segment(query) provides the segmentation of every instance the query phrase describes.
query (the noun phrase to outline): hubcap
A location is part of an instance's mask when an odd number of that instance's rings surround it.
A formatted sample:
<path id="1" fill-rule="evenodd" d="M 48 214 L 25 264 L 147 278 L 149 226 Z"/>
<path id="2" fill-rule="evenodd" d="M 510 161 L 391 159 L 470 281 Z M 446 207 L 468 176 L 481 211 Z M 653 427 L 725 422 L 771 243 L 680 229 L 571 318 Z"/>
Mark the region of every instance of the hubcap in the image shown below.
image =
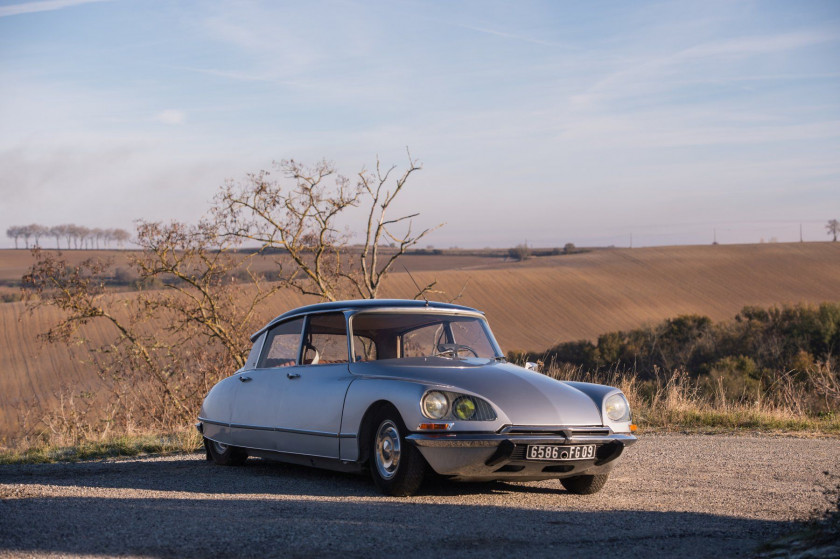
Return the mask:
<path id="1" fill-rule="evenodd" d="M 375 447 L 374 457 L 378 473 L 384 479 L 391 479 L 396 475 L 399 465 L 401 449 L 399 432 L 394 422 L 390 420 L 386 420 L 380 425 L 375 438 Z"/>

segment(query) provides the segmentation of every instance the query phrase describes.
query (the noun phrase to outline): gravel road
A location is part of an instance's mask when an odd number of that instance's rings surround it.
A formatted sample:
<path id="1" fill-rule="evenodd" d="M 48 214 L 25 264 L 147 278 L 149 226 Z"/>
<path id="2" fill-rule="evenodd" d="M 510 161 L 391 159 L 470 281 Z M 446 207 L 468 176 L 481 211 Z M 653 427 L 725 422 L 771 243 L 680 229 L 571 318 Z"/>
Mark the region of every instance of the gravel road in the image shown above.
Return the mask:
<path id="1" fill-rule="evenodd" d="M 50 465 L 0 466 L 0 556 L 120 555 L 153 557 L 309 556 L 376 557 L 380 556 L 493 557 L 504 554 L 520 557 L 589 557 L 612 554 L 618 557 L 748 557 L 757 545 L 792 529 L 792 521 L 808 517 L 811 510 L 826 503 L 822 493 L 823 470 L 840 470 L 840 440 L 762 436 L 648 435 L 627 451 L 602 492 L 591 496 L 568 495 L 557 482 L 470 484 L 435 481 L 424 486 L 421 496 L 389 499 L 378 494 L 368 478 L 252 459 L 242 468 L 219 467 L 205 461 L 202 454 Z"/>

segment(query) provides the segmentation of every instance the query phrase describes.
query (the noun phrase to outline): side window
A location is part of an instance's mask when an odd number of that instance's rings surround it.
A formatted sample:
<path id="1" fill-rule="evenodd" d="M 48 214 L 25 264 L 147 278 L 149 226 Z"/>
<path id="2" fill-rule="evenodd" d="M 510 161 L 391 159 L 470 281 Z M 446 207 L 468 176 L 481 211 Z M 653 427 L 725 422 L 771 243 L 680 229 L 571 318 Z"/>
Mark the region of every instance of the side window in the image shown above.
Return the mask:
<path id="1" fill-rule="evenodd" d="M 257 340 L 253 344 L 252 348 L 249 354 L 246 362 L 243 369 L 254 369 L 257 365 L 266 335 L 265 332 L 257 338 Z"/>
<path id="2" fill-rule="evenodd" d="M 375 342 L 370 338 L 365 336 L 355 335 L 353 341 L 353 346 L 355 354 L 355 361 L 373 361 L 377 360 L 377 347 Z"/>
<path id="3" fill-rule="evenodd" d="M 290 366 L 296 364 L 297 360 L 303 322 L 303 317 L 280 324 L 270 330 L 265 336 L 264 348 L 258 367 L 263 368 L 268 368 Z"/>
<path id="4" fill-rule="evenodd" d="M 325 313 L 327 314 L 311 315 L 308 322 L 307 331 L 304 338 L 303 364 L 319 364 L 346 363 L 348 359 L 348 354 L 346 324 L 343 313 Z"/>

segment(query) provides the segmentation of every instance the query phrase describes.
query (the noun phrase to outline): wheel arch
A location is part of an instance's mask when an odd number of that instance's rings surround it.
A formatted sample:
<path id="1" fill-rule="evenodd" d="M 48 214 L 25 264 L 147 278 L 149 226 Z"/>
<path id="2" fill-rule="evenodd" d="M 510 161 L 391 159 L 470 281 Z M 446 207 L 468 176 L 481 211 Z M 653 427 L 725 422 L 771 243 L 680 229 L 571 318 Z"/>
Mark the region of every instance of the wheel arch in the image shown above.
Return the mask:
<path id="1" fill-rule="evenodd" d="M 342 420 L 340 454 L 341 460 L 348 462 L 365 462 L 368 457 L 365 439 L 369 433 L 371 417 L 385 405 L 393 409 L 409 431 L 421 422 L 420 401 L 424 391 L 424 385 L 409 381 L 393 379 L 362 378 L 351 383 L 345 398 Z"/>
<path id="2" fill-rule="evenodd" d="M 384 410 L 392 410 L 399 416 L 404 426 L 405 421 L 396 406 L 391 402 L 386 399 L 381 399 L 374 402 L 368 407 L 363 416 L 359 428 L 357 440 L 358 444 L 359 457 L 358 461 L 363 464 L 366 464 L 370 458 L 370 444 L 371 440 L 369 435 L 375 427 L 373 424 L 376 416 Z"/>

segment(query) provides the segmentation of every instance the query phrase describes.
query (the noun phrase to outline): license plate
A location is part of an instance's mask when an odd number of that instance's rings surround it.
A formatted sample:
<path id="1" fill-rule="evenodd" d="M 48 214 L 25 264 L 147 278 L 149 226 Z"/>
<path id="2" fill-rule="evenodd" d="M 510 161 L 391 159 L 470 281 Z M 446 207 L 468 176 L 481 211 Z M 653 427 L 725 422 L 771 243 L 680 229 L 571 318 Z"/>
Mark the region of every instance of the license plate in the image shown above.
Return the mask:
<path id="1" fill-rule="evenodd" d="M 547 445 L 530 445 L 527 447 L 526 458 L 530 460 L 558 461 L 569 460 L 583 460 L 595 458 L 595 453 L 596 445 L 579 445 L 569 446 Z"/>

